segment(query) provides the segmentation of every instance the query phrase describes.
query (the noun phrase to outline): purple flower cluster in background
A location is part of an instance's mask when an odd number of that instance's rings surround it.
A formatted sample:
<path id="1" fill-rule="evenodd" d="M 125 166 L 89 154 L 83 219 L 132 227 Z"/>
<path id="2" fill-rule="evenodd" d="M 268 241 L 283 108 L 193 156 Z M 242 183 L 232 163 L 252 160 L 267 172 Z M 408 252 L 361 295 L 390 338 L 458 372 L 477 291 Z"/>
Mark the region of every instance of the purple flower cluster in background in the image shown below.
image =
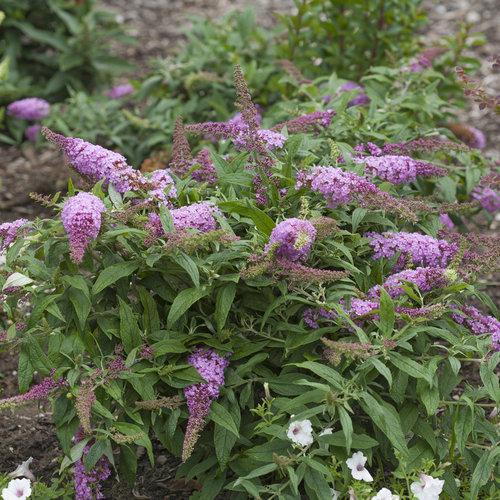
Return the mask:
<path id="1" fill-rule="evenodd" d="M 448 214 L 441 214 L 439 217 L 439 219 L 442 225 L 447 229 L 451 231 L 452 230 L 454 230 L 455 226 L 455 225 Z"/>
<path id="2" fill-rule="evenodd" d="M 61 217 L 64 228 L 68 235 L 72 261 L 77 263 L 81 262 L 83 258 L 85 250 L 89 243 L 98 236 L 101 225 L 101 217 L 105 209 L 103 202 L 97 197 L 89 193 L 82 192 L 66 200 L 61 213 Z"/>
<path id="3" fill-rule="evenodd" d="M 121 84 L 113 87 L 105 94 L 112 99 L 119 99 L 128 95 L 129 95 L 134 92 L 134 89 L 132 85 L 128 83 L 124 84 Z"/>
<path id="4" fill-rule="evenodd" d="M 466 327 L 476 335 L 491 334 L 492 349 L 496 351 L 500 351 L 500 322 L 494 317 L 485 315 L 476 308 L 472 306 L 466 306 L 464 305 L 459 308 L 451 315 L 454 321 Z"/>
<path id="5" fill-rule="evenodd" d="M 473 191 L 471 195 L 474 199 L 478 201 L 484 209 L 491 213 L 494 213 L 500 210 L 500 196 L 498 192 L 491 187 L 483 186 L 477 186 Z"/>
<path id="6" fill-rule="evenodd" d="M 50 105 L 46 100 L 35 97 L 18 100 L 13 102 L 7 106 L 7 114 L 15 118 L 36 121 L 46 118 L 50 112 Z"/>
<path id="7" fill-rule="evenodd" d="M 348 81 L 342 85 L 339 89 L 339 93 L 350 92 L 355 90 L 362 91 L 355 96 L 352 100 L 348 102 L 348 107 L 370 104 L 370 99 L 364 91 L 364 86 L 352 81 Z"/>
<path id="8" fill-rule="evenodd" d="M 423 71 L 428 68 L 432 67 L 433 61 L 443 53 L 447 50 L 441 47 L 431 47 L 422 51 L 416 58 L 411 61 L 409 66 L 403 69 L 407 71 L 414 73 L 418 73 Z"/>
<path id="9" fill-rule="evenodd" d="M 275 256 L 280 259 L 287 259 L 291 261 L 306 260 L 309 254 L 316 237 L 316 229 L 309 221 L 295 218 L 290 218 L 279 223 L 272 231 L 269 239 L 269 243 L 266 245 L 265 252 L 275 245 L 277 245 Z"/>
<path id="10" fill-rule="evenodd" d="M 78 138 L 66 137 L 55 133 L 45 127 L 41 130 L 48 140 L 52 142 L 61 148 L 67 157 L 68 161 L 79 174 L 86 177 L 93 182 L 97 182 L 103 180 L 107 183 L 112 183 L 117 191 L 122 193 L 139 188 L 145 183 L 139 171 L 135 170 L 127 164 L 127 159 L 120 154 Z"/>
<path id="11" fill-rule="evenodd" d="M 368 298 L 375 298 L 379 297 L 381 288 L 385 289 L 389 295 L 393 298 L 399 297 L 405 293 L 404 288 L 401 286 L 406 282 L 410 282 L 417 286 L 420 291 L 425 293 L 437 288 L 442 288 L 448 285 L 450 281 L 445 269 L 437 267 L 418 267 L 414 269 L 405 270 L 392 275 L 387 278 L 383 285 L 376 285 L 369 290 L 367 294 Z"/>
<path id="12" fill-rule="evenodd" d="M 12 243 L 13 243 L 20 233 L 20 229 L 24 226 L 30 222 L 27 219 L 21 218 L 11 222 L 0 224 L 0 236 L 1 240 L 0 247 L 0 251 L 2 251 L 6 248 Z"/>
<path id="13" fill-rule="evenodd" d="M 206 418 L 209 414 L 211 403 L 218 398 L 221 386 L 224 384 L 224 372 L 229 364 L 228 360 L 209 349 L 198 349 L 193 354 L 188 357 L 188 363 L 192 365 L 203 378 L 206 381 L 186 387 L 184 391 L 189 412 L 189 417 L 185 435 L 182 453 L 182 458 L 185 462 L 192 453 L 193 450 L 200 433 L 204 426 Z"/>
<path id="14" fill-rule="evenodd" d="M 25 130 L 24 134 L 26 139 L 31 142 L 36 142 L 36 141 L 39 136 L 42 126 L 38 124 L 34 124 L 29 126 L 25 129 Z"/>
<path id="15" fill-rule="evenodd" d="M 108 458 L 104 455 L 101 457 L 90 471 L 86 471 L 84 460 L 92 447 L 88 444 L 83 448 L 83 453 L 81 458 L 75 462 L 73 470 L 75 490 L 75 500 L 97 500 L 105 498 L 102 492 L 102 483 L 111 476 L 111 468 Z M 84 436 L 81 428 L 75 436 L 74 441 L 78 442 L 82 440 Z"/>
<path id="16" fill-rule="evenodd" d="M 412 182 L 416 180 L 417 176 L 443 176 L 447 174 L 446 170 L 427 162 L 412 159 L 412 157 L 395 155 L 387 155 L 383 156 L 372 156 L 357 158 L 354 161 L 358 163 L 363 163 L 366 165 L 365 170 L 369 175 L 397 184 Z"/>
<path id="17" fill-rule="evenodd" d="M 389 259 L 398 253 L 402 253 L 396 264 L 394 269 L 399 270 L 404 268 L 408 261 L 416 265 L 428 267 L 446 267 L 458 250 L 458 243 L 450 243 L 442 239 L 437 239 L 430 236 L 418 233 L 398 232 L 387 232 L 381 233 L 369 232 L 364 235 L 370 239 L 370 244 L 374 251 L 373 259 L 378 259 L 385 258 Z"/>

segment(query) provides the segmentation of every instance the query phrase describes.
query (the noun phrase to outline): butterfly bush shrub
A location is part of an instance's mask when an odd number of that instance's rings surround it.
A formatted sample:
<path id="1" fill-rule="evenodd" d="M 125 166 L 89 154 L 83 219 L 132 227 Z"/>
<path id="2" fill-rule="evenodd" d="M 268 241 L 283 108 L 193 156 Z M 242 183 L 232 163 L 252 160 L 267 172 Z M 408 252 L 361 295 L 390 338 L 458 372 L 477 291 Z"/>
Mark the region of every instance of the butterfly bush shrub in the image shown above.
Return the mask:
<path id="1" fill-rule="evenodd" d="M 498 459 L 496 424 L 500 396 L 495 372 L 499 356 L 500 324 L 495 318 L 495 305 L 479 285 L 498 262 L 498 239 L 494 236 L 462 232 L 443 224 L 441 214 L 469 214 L 479 210 L 469 199 L 479 179 L 488 169 L 487 161 L 476 151 L 437 136 L 419 137 L 416 123 L 410 140 L 401 140 L 387 118 L 394 112 L 383 90 L 389 77 L 380 72 L 370 99 L 378 104 L 364 116 L 343 97 L 331 101 L 335 114 L 305 114 L 290 121 L 261 118 L 239 66 L 235 71 L 237 123 L 175 123 L 171 168 L 148 174 L 131 169 L 126 157 L 76 138 L 65 138 L 46 128 L 43 133 L 65 153 L 67 163 L 81 176 L 85 190 L 70 183 L 66 199 L 37 197 L 55 212 L 47 220 L 16 221 L 0 229 L 5 258 L 0 277 L 5 328 L 0 337 L 0 348 L 19 350 L 19 396 L 0 401 L 0 410 L 49 397 L 64 457 L 62 469 L 73 469 L 76 499 L 99 496 L 109 475 L 134 484 L 139 445 L 154 464 L 153 438 L 184 462 L 177 474 L 202 484 L 192 498 L 214 498 L 222 492 L 230 498 L 392 498 L 491 498 L 496 488 L 492 473 Z M 390 156 L 386 170 L 364 168 L 368 157 Z M 201 166 L 190 144 L 202 141 L 208 149 Z M 441 101 L 430 92 L 424 114 L 440 111 Z M 426 168 L 406 177 L 409 157 Z M 194 174 L 209 163 L 211 179 Z M 205 138 L 207 129 L 227 135 Z M 365 142 L 378 129 L 377 144 Z M 269 143 L 269 132 L 282 137 Z M 354 119 L 359 126 L 348 133 Z"/>

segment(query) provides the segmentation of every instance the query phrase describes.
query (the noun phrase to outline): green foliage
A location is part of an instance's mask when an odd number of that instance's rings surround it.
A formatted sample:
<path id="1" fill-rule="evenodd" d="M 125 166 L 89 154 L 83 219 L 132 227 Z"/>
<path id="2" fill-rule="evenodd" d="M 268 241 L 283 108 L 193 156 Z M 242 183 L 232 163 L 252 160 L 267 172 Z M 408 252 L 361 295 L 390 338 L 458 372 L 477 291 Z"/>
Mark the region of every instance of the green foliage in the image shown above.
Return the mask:
<path id="1" fill-rule="evenodd" d="M 0 104 L 6 104 L 21 97 L 34 96 L 42 97 L 52 101 L 61 100 L 66 96 L 69 88 L 91 91 L 98 86 L 109 82 L 112 76 L 131 68 L 130 64 L 111 54 L 110 43 L 111 39 L 125 41 L 122 30 L 111 13 L 95 9 L 95 0 L 74 1 L 58 0 L 4 0 L 0 6 L 5 17 L 2 24 L 2 39 L 0 43 L 0 58 L 9 68 L 9 79 L 0 86 Z"/>
<path id="2" fill-rule="evenodd" d="M 336 1 L 310 0 L 293 0 L 297 10 L 295 15 L 281 17 L 282 23 L 287 29 L 287 41 L 279 48 L 286 58 L 293 61 L 298 67 L 307 69 L 306 74 L 321 75 L 333 70 L 345 78 L 357 80 L 371 67 L 382 64 L 386 61 L 394 62 L 415 52 L 415 30 L 424 24 L 425 18 L 423 11 L 419 9 L 422 0 L 342 0 Z"/>

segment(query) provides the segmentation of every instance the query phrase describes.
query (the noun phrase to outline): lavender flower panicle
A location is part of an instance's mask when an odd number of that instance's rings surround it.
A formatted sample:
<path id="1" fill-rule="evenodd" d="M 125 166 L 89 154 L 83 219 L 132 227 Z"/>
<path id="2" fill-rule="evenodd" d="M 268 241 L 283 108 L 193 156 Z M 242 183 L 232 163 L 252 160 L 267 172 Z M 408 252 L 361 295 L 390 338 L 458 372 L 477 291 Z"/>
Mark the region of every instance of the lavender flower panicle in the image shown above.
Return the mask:
<path id="1" fill-rule="evenodd" d="M 477 186 L 473 191 L 471 195 L 473 199 L 477 200 L 484 209 L 490 213 L 494 213 L 500 210 L 500 196 L 498 192 L 490 187 L 482 186 Z"/>
<path id="2" fill-rule="evenodd" d="M 221 386 L 224 384 L 224 372 L 229 364 L 228 360 L 209 349 L 198 349 L 188 358 L 188 362 L 195 368 L 205 381 L 200 383 L 189 386 L 183 390 L 186 398 L 189 412 L 189 417 L 183 444 L 182 457 L 184 463 L 192 454 L 194 447 L 205 424 L 206 418 L 209 414 L 211 403 L 218 398 Z"/>
<path id="3" fill-rule="evenodd" d="M 412 157 L 395 155 L 386 155 L 384 156 L 371 156 L 360 158 L 355 158 L 355 162 L 365 164 L 365 169 L 367 173 L 374 177 L 378 177 L 383 180 L 396 184 L 406 183 L 415 181 L 418 176 L 443 176 L 447 173 L 445 169 L 436 166 L 430 163 L 412 159 Z"/>
<path id="4" fill-rule="evenodd" d="M 64 228 L 68 235 L 72 261 L 73 260 L 76 264 L 81 262 L 88 244 L 98 236 L 101 225 L 102 214 L 105 210 L 105 206 L 99 198 L 89 193 L 82 192 L 66 200 L 61 213 L 61 217 Z"/>
<path id="5" fill-rule="evenodd" d="M 444 150 L 457 150 L 465 151 L 469 149 L 466 145 L 438 137 L 432 136 L 434 137 L 424 137 L 400 143 L 393 143 L 385 144 L 382 148 L 382 154 L 400 154 L 402 155 L 409 154 L 416 152 L 430 152 Z"/>
<path id="6" fill-rule="evenodd" d="M 391 212 L 395 212 L 410 220 L 416 220 L 415 214 L 401 201 L 382 191 L 372 183 L 366 179 L 352 172 L 347 172 L 337 167 L 316 166 L 310 172 L 300 172 L 297 177 L 296 189 L 300 188 L 304 186 L 310 186 L 311 190 L 319 193 L 323 195 L 327 201 L 329 208 L 334 208 L 342 204 L 347 204 L 355 201 L 364 206 L 372 208 L 384 209 Z"/>
<path id="7" fill-rule="evenodd" d="M 2 251 L 12 244 L 20 234 L 22 234 L 24 226 L 26 226 L 29 222 L 27 219 L 21 218 L 11 222 L 7 222 L 0 225 L 0 236 L 1 240 L 0 247 L 0 251 Z"/>
<path id="8" fill-rule="evenodd" d="M 7 114 L 16 118 L 34 121 L 40 120 L 46 118 L 50 112 L 50 105 L 45 99 L 34 97 L 32 98 L 27 98 L 15 101 L 11 103 L 7 106 Z"/>
<path id="9" fill-rule="evenodd" d="M 279 223 L 272 231 L 269 239 L 269 243 L 266 245 L 265 252 L 272 246 L 278 245 L 275 254 L 277 258 L 293 261 L 303 260 L 307 259 L 317 234 L 315 227 L 309 221 L 295 218 L 290 218 Z"/>
<path id="10" fill-rule="evenodd" d="M 35 124 L 27 127 L 24 133 L 26 139 L 31 142 L 36 142 L 36 141 L 40 135 L 40 132 L 42 128 L 40 124 Z"/>
<path id="11" fill-rule="evenodd" d="M 451 280 L 447 271 L 443 268 L 429 267 L 418 267 L 414 269 L 405 270 L 389 276 L 382 286 L 376 285 L 369 290 L 367 294 L 368 298 L 378 298 L 383 287 L 392 298 L 397 298 L 405 293 L 404 288 L 401 286 L 406 282 L 410 282 L 417 286 L 420 291 L 425 293 L 437 288 L 443 288 L 447 286 Z"/>
<path id="12" fill-rule="evenodd" d="M 126 159 L 120 154 L 90 143 L 78 138 L 66 137 L 56 133 L 43 126 L 42 133 L 47 139 L 57 145 L 65 154 L 69 163 L 79 174 L 87 178 L 92 182 L 97 182 L 103 179 L 106 183 L 112 183 L 118 192 L 123 193 L 127 191 L 141 189 L 144 185 L 144 180 L 141 174 L 128 165 Z"/>
<path id="13" fill-rule="evenodd" d="M 274 275 L 278 278 L 287 280 L 292 283 L 298 284 L 319 283 L 326 283 L 340 280 L 346 278 L 348 274 L 346 271 L 340 271 L 325 269 L 319 269 L 303 265 L 296 261 L 291 261 L 287 259 L 276 259 L 274 263 L 275 264 L 271 269 Z"/>
<path id="14" fill-rule="evenodd" d="M 66 385 L 66 380 L 62 378 L 55 380 L 50 376 L 45 378 L 38 384 L 31 387 L 26 393 L 0 400 L 0 409 L 11 408 L 33 401 L 37 401 L 46 400 L 53 391 Z"/>
<path id="15" fill-rule="evenodd" d="M 87 444 L 83 449 L 83 453 L 81 458 L 75 462 L 73 470 L 75 491 L 75 500 L 99 500 L 105 498 L 102 492 L 102 483 L 111 476 L 111 468 L 108 458 L 104 455 L 100 458 L 91 470 L 87 473 L 84 463 L 84 459 L 91 449 L 91 445 Z M 74 441 L 79 443 L 84 437 L 83 433 L 80 429 L 75 436 Z"/>
<path id="16" fill-rule="evenodd" d="M 132 85 L 128 83 L 124 84 L 117 85 L 111 88 L 111 89 L 107 91 L 106 95 L 112 99 L 116 100 L 131 94 L 135 91 Z"/>
<path id="17" fill-rule="evenodd" d="M 364 91 L 364 86 L 352 81 L 348 81 L 342 85 L 339 89 L 340 93 L 348 92 L 356 90 L 362 91 L 357 95 L 350 101 L 349 101 L 347 106 L 350 107 L 369 104 L 370 103 L 370 99 Z"/>
<path id="18" fill-rule="evenodd" d="M 495 317 L 484 315 L 476 307 L 464 305 L 456 309 L 456 312 L 452 313 L 451 316 L 454 321 L 468 328 L 476 335 L 491 334 L 492 349 L 496 351 L 500 351 L 500 322 Z"/>
<path id="19" fill-rule="evenodd" d="M 148 194 L 152 197 L 167 205 L 170 203 L 170 199 L 177 198 L 177 192 L 175 184 L 167 169 L 159 170 L 155 170 L 151 175 L 149 182 L 153 187 Z"/>
<path id="20" fill-rule="evenodd" d="M 482 131 L 465 123 L 451 123 L 446 126 L 454 133 L 455 136 L 471 148 L 480 149 L 484 149 L 486 146 L 486 137 Z"/>
<path id="21" fill-rule="evenodd" d="M 217 176 L 215 167 L 211 159 L 209 149 L 204 148 L 195 156 L 193 163 L 199 165 L 199 168 L 198 168 L 192 172 L 192 178 L 200 182 L 206 182 L 209 184 L 215 184 L 217 181 Z"/>
<path id="22" fill-rule="evenodd" d="M 414 265 L 436 267 L 446 267 L 451 261 L 458 250 L 458 243 L 450 243 L 443 239 L 437 239 L 430 236 L 418 233 L 398 232 L 387 232 L 381 233 L 369 232 L 364 235 L 370 239 L 370 245 L 374 251 L 373 258 L 377 260 L 383 258 L 390 259 L 398 253 L 402 254 L 396 264 L 393 270 L 400 270 L 404 268 L 409 258 Z"/>

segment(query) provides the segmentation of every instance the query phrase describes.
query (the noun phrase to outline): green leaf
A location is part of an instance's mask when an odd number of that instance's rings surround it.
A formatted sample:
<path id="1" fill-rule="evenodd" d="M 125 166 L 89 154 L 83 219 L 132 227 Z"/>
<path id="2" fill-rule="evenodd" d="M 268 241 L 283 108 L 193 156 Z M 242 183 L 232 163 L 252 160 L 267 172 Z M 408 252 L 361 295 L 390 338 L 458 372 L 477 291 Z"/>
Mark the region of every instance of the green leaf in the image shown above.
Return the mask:
<path id="1" fill-rule="evenodd" d="M 500 396 L 499 379 L 495 372 L 490 368 L 489 363 L 480 363 L 480 376 L 483 383 L 490 397 L 498 404 L 500 401 Z"/>
<path id="2" fill-rule="evenodd" d="M 351 446 L 357 449 L 361 450 L 373 448 L 379 445 L 378 441 L 365 434 L 354 434 L 353 432 Z M 320 440 L 329 444 L 333 446 L 345 448 L 346 446 L 346 439 L 345 435 L 343 431 L 339 431 L 332 434 L 326 435 L 319 437 Z"/>
<path id="3" fill-rule="evenodd" d="M 426 368 L 420 364 L 407 357 L 400 354 L 396 352 L 389 352 L 389 358 L 393 365 L 409 375 L 414 378 L 420 378 L 426 380 L 432 386 L 432 376 Z"/>
<path id="4" fill-rule="evenodd" d="M 377 358 L 369 358 L 366 362 L 367 364 L 371 364 L 387 381 L 390 388 L 392 385 L 392 374 L 390 369 L 383 363 Z"/>
<path id="5" fill-rule="evenodd" d="M 255 224 L 258 230 L 266 236 L 269 236 L 275 226 L 275 222 L 263 211 L 255 207 L 246 206 L 238 202 L 223 202 L 218 204 L 219 208 L 226 211 L 237 213 L 246 217 L 249 217 Z"/>
<path id="6" fill-rule="evenodd" d="M 138 446 L 142 446 L 146 449 L 151 465 L 155 464 L 154 463 L 154 458 L 153 453 L 152 444 L 148 436 L 140 426 L 126 422 L 114 422 L 114 427 L 121 433 L 134 438 L 133 442 Z"/>
<path id="7" fill-rule="evenodd" d="M 214 427 L 214 442 L 215 452 L 219 463 L 221 468 L 225 468 L 226 465 L 229 460 L 231 451 L 236 442 L 238 438 L 230 431 L 224 427 L 216 423 Z"/>
<path id="8" fill-rule="evenodd" d="M 93 295 L 95 295 L 120 279 L 131 275 L 140 266 L 136 261 L 128 261 L 126 262 L 122 262 L 108 267 L 101 272 L 93 286 L 92 291 Z"/>
<path id="9" fill-rule="evenodd" d="M 84 458 L 85 470 L 88 472 L 93 469 L 97 462 L 103 455 L 106 451 L 110 445 L 107 440 L 99 439 L 93 444 L 88 453 Z"/>
<path id="10" fill-rule="evenodd" d="M 353 430 L 353 426 L 351 418 L 347 411 L 342 406 L 338 406 L 337 409 L 339 413 L 340 420 L 343 431 L 345 436 L 347 453 L 350 454 L 351 450 Z"/>
<path id="11" fill-rule="evenodd" d="M 143 287 L 138 287 L 139 297 L 143 306 L 143 329 L 148 333 L 156 332 L 160 330 L 160 320 L 158 312 L 156 303 L 150 291 Z"/>
<path id="12" fill-rule="evenodd" d="M 243 477 L 239 478 L 235 481 L 235 486 L 241 484 L 242 481 L 251 479 L 265 475 L 269 474 L 277 469 L 277 464 L 273 463 L 272 464 L 268 464 L 257 468 L 247 475 Z"/>
<path id="13" fill-rule="evenodd" d="M 237 437 L 239 437 L 239 432 L 237 424 L 232 416 L 225 407 L 217 402 L 212 402 L 211 409 L 209 417 L 217 424 L 229 431 Z"/>
<path id="14" fill-rule="evenodd" d="M 328 382 L 333 386 L 338 389 L 342 389 L 345 383 L 345 379 L 334 369 L 325 365 L 316 362 L 310 361 L 299 363 L 293 363 L 293 365 L 302 368 L 309 370 Z"/>
<path id="15" fill-rule="evenodd" d="M 394 304 L 391 298 L 384 288 L 381 288 L 380 305 L 380 318 L 379 322 L 381 333 L 386 337 L 390 337 L 393 331 L 394 327 L 395 319 Z"/>
<path id="16" fill-rule="evenodd" d="M 216 301 L 215 316 L 217 331 L 221 331 L 224 327 L 230 310 L 236 294 L 236 284 L 231 282 L 222 287 L 218 291 Z"/>
<path id="17" fill-rule="evenodd" d="M 360 403 L 366 414 L 370 416 L 374 424 L 382 431 L 397 450 L 407 456 L 408 451 L 404 434 L 402 429 L 400 420 L 397 413 L 392 406 L 387 403 L 381 404 L 372 395 L 367 392 L 362 392 L 361 397 L 364 402 Z"/>
<path id="18" fill-rule="evenodd" d="M 200 283 L 200 278 L 198 268 L 193 259 L 184 253 L 180 253 L 176 255 L 170 255 L 169 257 L 186 271 L 190 277 L 195 287 L 199 289 Z"/>
<path id="19" fill-rule="evenodd" d="M 181 291 L 174 300 L 170 308 L 167 319 L 167 328 L 170 329 L 191 306 L 199 300 L 209 294 L 211 288 L 189 288 Z"/>
<path id="20" fill-rule="evenodd" d="M 138 328 L 135 316 L 130 306 L 119 297 L 118 296 L 119 302 L 120 328 L 120 336 L 122 340 L 125 351 L 127 354 L 141 344 L 141 337 Z"/>
<path id="21" fill-rule="evenodd" d="M 497 446 L 484 452 L 476 466 L 472 475 L 471 484 L 470 497 L 472 500 L 477 499 L 480 488 L 486 484 L 492 472 L 494 467 L 498 460 L 498 456 L 500 453 L 500 447 Z"/>
<path id="22" fill-rule="evenodd" d="M 26 285 L 33 283 L 32 279 L 18 272 L 15 272 L 9 275 L 4 284 L 2 289 L 3 291 L 11 287 L 17 287 L 21 288 Z"/>

